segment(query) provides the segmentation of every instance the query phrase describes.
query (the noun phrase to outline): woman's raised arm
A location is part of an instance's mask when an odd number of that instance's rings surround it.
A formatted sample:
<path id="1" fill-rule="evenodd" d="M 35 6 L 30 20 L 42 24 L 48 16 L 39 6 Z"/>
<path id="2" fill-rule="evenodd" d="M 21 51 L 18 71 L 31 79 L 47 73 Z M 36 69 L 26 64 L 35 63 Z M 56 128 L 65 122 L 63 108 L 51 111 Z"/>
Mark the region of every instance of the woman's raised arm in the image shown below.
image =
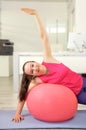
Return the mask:
<path id="1" fill-rule="evenodd" d="M 52 56 L 50 44 L 48 36 L 46 29 L 45 29 L 43 24 L 42 23 L 42 22 L 38 13 L 35 9 L 25 8 L 20 9 L 26 13 L 31 14 L 29 15 L 34 15 L 36 19 L 39 30 L 41 38 L 43 42 L 43 46 L 44 58 L 45 61 L 50 61 L 48 60 L 54 58 Z"/>

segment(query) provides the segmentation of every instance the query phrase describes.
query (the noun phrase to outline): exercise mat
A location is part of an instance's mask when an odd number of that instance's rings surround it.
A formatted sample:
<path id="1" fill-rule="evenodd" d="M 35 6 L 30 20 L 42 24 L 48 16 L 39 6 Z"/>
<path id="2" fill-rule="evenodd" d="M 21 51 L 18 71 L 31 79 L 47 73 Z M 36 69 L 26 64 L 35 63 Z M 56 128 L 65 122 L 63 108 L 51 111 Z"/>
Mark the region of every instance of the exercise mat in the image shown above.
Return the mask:
<path id="1" fill-rule="evenodd" d="M 22 113 L 23 116 L 24 114 L 24 121 L 23 119 L 20 123 L 16 123 L 12 121 L 12 117 L 14 116 L 15 112 L 15 110 L 0 110 L 0 128 L 1 130 L 6 129 L 12 129 L 10 130 L 14 129 L 12 130 L 19 129 L 32 129 L 30 128 L 34 129 L 32 128 L 39 129 L 59 129 L 57 128 L 62 129 L 70 129 L 74 128 L 72 129 L 86 128 L 86 110 L 78 110 L 76 114 L 72 119 L 62 122 L 57 122 L 53 123 L 41 121 L 36 119 L 30 114 L 29 113 L 27 110 L 23 110 Z"/>

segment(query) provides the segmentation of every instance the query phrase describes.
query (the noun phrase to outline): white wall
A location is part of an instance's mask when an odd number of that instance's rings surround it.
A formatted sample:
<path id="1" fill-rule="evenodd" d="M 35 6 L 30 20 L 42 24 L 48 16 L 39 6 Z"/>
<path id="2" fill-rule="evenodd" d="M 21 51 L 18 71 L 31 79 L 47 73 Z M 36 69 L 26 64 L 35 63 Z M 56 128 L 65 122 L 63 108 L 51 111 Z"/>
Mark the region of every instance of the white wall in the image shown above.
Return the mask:
<path id="1" fill-rule="evenodd" d="M 85 44 L 85 36 L 86 36 L 86 13 L 85 12 L 86 12 L 86 0 L 69 0 L 69 3 L 68 3 L 68 19 L 69 20 L 68 23 L 69 23 L 69 28 L 68 29 L 70 30 L 68 32 L 75 32 L 73 35 L 71 35 L 72 33 L 69 33 L 70 34 L 68 38 L 70 38 L 70 35 L 74 37 L 76 36 L 77 42 L 76 44 L 77 44 L 77 46 L 75 46 L 75 44 L 72 42 L 73 44 L 70 43 L 69 44 L 71 48 L 70 49 L 73 50 L 74 49 L 78 51 L 86 51 L 86 47 L 85 46 L 86 46 Z M 81 33 L 81 36 L 80 35 L 77 35 L 78 33 Z M 78 39 L 77 39 L 77 36 L 78 36 Z M 73 40 L 71 36 L 71 39 Z M 75 33 L 77 33 L 76 35 Z M 73 36 L 74 34 L 75 36 Z M 70 41 L 70 39 L 69 40 Z M 79 40 L 79 41 L 78 41 Z M 72 45 L 73 45 L 73 46 Z"/>
<path id="2" fill-rule="evenodd" d="M 36 8 L 39 12 L 41 16 L 46 28 L 49 27 L 56 27 L 56 19 L 58 24 L 57 26 L 65 28 L 66 33 L 61 33 L 55 34 L 49 33 L 49 35 L 51 43 L 52 48 L 54 51 L 62 48 L 66 48 L 67 41 L 66 43 L 67 37 L 67 3 L 65 2 L 42 2 L 36 1 L 35 3 L 35 0 L 31 1 L 19 1 L 15 0 L 13 1 L 9 0 L 5 1 L 2 0 L 1 9 L 1 37 L 7 39 L 12 40 L 10 41 L 14 42 L 14 51 L 35 51 L 42 51 L 41 44 L 40 46 L 41 41 L 34 18 L 33 17 L 26 14 L 20 11 L 21 6 L 22 7 L 25 7 Z"/>
<path id="3" fill-rule="evenodd" d="M 78 32 L 86 33 L 86 0 L 76 0 L 75 7 L 75 25 L 76 29 L 75 27 L 77 33 Z"/>

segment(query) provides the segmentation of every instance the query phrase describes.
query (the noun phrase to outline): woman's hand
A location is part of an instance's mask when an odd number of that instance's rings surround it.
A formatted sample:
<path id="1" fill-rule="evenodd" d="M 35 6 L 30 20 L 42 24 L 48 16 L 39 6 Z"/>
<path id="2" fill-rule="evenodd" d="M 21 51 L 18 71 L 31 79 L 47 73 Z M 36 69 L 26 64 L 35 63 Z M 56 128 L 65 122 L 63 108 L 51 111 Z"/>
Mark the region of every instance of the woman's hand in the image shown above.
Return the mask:
<path id="1" fill-rule="evenodd" d="M 12 120 L 12 121 L 17 122 L 21 122 L 19 121 L 24 120 L 24 118 L 21 114 L 15 114 Z"/>
<path id="2" fill-rule="evenodd" d="M 21 12 L 22 11 L 31 15 L 35 15 L 36 14 L 36 10 L 35 9 L 25 8 L 21 8 Z"/>

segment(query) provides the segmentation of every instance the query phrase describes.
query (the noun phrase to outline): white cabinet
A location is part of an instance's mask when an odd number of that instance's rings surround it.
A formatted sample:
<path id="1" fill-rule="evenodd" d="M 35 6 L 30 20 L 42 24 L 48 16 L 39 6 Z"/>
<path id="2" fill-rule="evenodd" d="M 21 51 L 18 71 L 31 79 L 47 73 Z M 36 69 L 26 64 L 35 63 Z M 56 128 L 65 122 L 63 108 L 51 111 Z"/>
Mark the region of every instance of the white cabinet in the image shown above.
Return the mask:
<path id="1" fill-rule="evenodd" d="M 12 62 L 13 56 L 2 56 L 1 54 L 0 59 L 0 77 L 7 77 L 12 75 L 13 74 L 12 70 L 13 72 L 13 60 Z"/>

